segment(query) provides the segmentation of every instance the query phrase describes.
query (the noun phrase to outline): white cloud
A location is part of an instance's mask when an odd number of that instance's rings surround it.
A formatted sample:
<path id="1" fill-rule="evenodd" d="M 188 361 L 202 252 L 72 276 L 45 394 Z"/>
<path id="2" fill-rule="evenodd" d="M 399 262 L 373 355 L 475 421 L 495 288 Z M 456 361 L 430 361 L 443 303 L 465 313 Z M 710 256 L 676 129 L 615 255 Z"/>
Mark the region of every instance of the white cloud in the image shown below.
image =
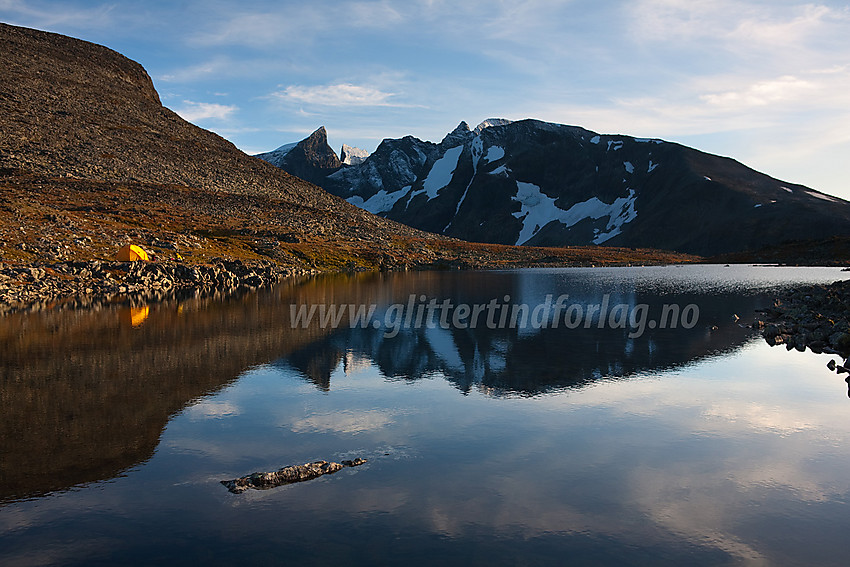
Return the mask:
<path id="1" fill-rule="evenodd" d="M 228 119 L 232 114 L 238 110 L 238 107 L 234 105 L 226 105 L 214 103 L 196 102 L 188 100 L 183 101 L 184 106 L 173 110 L 187 121 L 192 122 L 201 121 L 209 119 L 222 120 Z"/>
<path id="2" fill-rule="evenodd" d="M 332 85 L 307 87 L 293 85 L 271 95 L 273 97 L 280 100 L 314 105 L 339 107 L 348 106 L 402 106 L 389 100 L 397 94 L 386 92 L 374 87 L 368 86 L 356 85 L 349 83 L 342 83 Z"/>
<path id="3" fill-rule="evenodd" d="M 823 5 L 805 4 L 791 7 L 781 12 L 766 10 L 751 10 L 747 17 L 741 19 L 731 34 L 731 36 L 751 44 L 759 44 L 777 46 L 792 47 L 813 37 L 832 22 L 842 19 L 847 15 Z"/>
<path id="4" fill-rule="evenodd" d="M 721 92 L 701 95 L 699 98 L 710 105 L 726 109 L 744 109 L 755 106 L 764 106 L 776 103 L 782 103 L 798 101 L 817 88 L 814 83 L 789 75 L 770 80 L 760 81 L 747 86 L 742 90 Z"/>

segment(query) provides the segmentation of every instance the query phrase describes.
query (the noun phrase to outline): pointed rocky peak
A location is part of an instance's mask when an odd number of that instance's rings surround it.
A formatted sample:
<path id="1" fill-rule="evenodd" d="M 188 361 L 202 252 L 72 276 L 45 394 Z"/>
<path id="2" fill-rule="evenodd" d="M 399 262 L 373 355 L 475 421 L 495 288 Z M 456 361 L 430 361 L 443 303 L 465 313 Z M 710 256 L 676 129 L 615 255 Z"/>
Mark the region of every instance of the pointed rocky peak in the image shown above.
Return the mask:
<path id="1" fill-rule="evenodd" d="M 507 125 L 512 123 L 512 121 L 507 119 L 499 118 L 488 118 L 477 125 L 473 131 L 475 135 L 481 134 L 479 133 L 486 128 Z"/>
<path id="2" fill-rule="evenodd" d="M 454 129 L 452 133 L 465 133 L 469 131 L 470 131 L 470 129 L 468 125 L 465 121 L 461 121 L 458 126 Z"/>
<path id="3" fill-rule="evenodd" d="M 454 146 L 462 144 L 467 140 L 473 136 L 473 134 L 468 125 L 465 121 L 461 121 L 459 125 L 451 132 L 445 136 L 440 145 L 449 146 Z"/>
<path id="4" fill-rule="evenodd" d="M 290 159 L 296 159 L 303 160 L 303 163 L 321 169 L 336 169 L 342 166 L 342 163 L 329 145 L 327 139 L 327 133 L 324 126 L 321 126 L 308 137 L 301 141 L 289 153 L 287 157 Z"/>
<path id="5" fill-rule="evenodd" d="M 356 165 L 362 163 L 370 155 L 368 151 L 355 147 L 350 146 L 346 144 L 343 144 L 340 153 L 340 159 L 343 164 L 348 165 Z"/>
<path id="6" fill-rule="evenodd" d="M 295 144 L 287 144 L 271 152 L 260 154 L 256 156 L 296 176 L 313 183 L 318 183 L 326 176 L 342 167 L 342 163 L 328 143 L 326 130 L 323 125 L 306 138 Z"/>

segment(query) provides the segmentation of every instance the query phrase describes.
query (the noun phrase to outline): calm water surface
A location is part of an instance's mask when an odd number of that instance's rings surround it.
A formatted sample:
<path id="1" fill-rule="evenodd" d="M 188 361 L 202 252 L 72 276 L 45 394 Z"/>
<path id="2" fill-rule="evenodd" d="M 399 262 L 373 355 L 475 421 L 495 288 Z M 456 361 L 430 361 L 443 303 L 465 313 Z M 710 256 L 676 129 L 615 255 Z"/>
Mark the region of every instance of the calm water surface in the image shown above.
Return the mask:
<path id="1" fill-rule="evenodd" d="M 830 356 L 772 348 L 745 326 L 755 309 L 770 305 L 777 290 L 800 282 L 830 282 L 850 275 L 831 268 L 683 266 L 655 268 L 581 269 L 334 276 L 285 283 L 272 291 L 222 301 L 178 300 L 133 310 L 127 307 L 13 316 L 0 320 L 0 565 L 322 564 L 575 565 L 850 565 L 850 405 L 844 380 L 825 369 Z M 378 305 L 376 317 L 384 317 L 390 305 L 422 296 L 472 305 L 496 300 L 536 306 L 564 294 L 575 304 L 647 305 L 653 317 L 664 304 L 697 305 L 700 316 L 687 327 L 626 329 L 591 321 L 588 328 L 440 328 L 402 329 L 389 339 L 386 326 L 292 329 L 290 305 Z M 319 459 L 338 460 L 361 456 L 369 463 L 309 482 L 233 495 L 219 481 Z"/>

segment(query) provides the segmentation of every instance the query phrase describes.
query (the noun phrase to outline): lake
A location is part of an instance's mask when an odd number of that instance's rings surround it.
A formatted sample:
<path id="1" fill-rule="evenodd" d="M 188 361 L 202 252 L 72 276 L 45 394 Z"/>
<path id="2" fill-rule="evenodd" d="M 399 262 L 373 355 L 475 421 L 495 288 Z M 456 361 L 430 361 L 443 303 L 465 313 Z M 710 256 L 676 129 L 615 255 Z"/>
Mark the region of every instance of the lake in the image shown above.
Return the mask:
<path id="1" fill-rule="evenodd" d="M 336 275 L 289 280 L 270 290 L 227 298 L 180 298 L 154 304 L 11 315 L 0 323 L 0 565 L 322 564 L 369 565 L 848 565 L 850 553 L 844 539 L 850 531 L 850 410 L 846 382 L 825 367 L 833 357 L 769 346 L 746 324 L 786 286 L 850 278 L 837 268 L 673 266 L 665 267 L 539 269 L 495 272 L 442 272 Z M 368 463 L 302 483 L 231 494 L 220 481 L 322 459 L 336 461 L 359 457 Z"/>

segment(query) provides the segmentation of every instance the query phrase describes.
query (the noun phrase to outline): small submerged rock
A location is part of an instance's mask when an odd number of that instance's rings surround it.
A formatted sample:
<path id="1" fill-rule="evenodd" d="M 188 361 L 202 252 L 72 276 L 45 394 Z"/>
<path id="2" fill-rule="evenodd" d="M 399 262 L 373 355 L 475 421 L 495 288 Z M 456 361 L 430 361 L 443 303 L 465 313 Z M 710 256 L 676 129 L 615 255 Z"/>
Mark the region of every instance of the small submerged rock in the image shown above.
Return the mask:
<path id="1" fill-rule="evenodd" d="M 220 482 L 231 492 L 237 494 L 241 493 L 251 488 L 258 489 L 268 489 L 284 485 L 311 480 L 327 474 L 332 474 L 347 467 L 354 467 L 364 464 L 368 460 L 361 458 L 357 458 L 353 460 L 344 460 L 339 463 L 321 460 L 300 465 L 288 466 L 272 472 L 256 472 L 240 478 Z"/>

